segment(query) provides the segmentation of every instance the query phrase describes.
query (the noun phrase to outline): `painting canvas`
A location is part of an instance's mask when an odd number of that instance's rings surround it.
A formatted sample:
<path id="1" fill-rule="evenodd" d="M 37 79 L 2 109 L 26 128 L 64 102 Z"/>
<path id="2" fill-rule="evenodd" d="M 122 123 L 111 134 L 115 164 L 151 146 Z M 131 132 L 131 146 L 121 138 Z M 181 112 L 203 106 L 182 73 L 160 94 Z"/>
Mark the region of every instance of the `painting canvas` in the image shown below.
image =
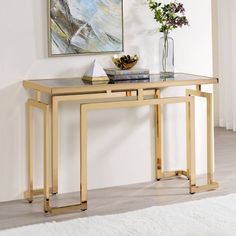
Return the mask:
<path id="1" fill-rule="evenodd" d="M 100 53 L 119 52 L 123 51 L 123 0 L 49 0 L 49 56 L 74 55 L 92 53 Z"/>

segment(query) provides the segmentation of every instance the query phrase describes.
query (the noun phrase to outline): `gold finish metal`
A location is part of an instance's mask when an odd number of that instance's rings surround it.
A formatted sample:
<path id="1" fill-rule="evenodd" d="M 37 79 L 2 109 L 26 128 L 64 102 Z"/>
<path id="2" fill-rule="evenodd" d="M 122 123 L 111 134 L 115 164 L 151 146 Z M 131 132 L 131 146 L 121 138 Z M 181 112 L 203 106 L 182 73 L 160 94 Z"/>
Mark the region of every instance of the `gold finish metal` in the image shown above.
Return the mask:
<path id="1" fill-rule="evenodd" d="M 199 76 L 199 79 L 179 80 L 166 81 L 154 82 L 145 82 L 121 84 L 111 84 L 91 85 L 87 85 L 71 87 L 66 87 L 60 86 L 60 87 L 52 85 L 51 86 L 43 84 L 38 81 L 31 80 L 27 80 L 23 81 L 24 87 L 28 89 L 32 89 L 47 93 L 53 95 L 64 95 L 84 93 L 93 93 L 104 92 L 110 90 L 114 92 L 121 91 L 128 91 L 142 89 L 146 90 L 151 89 L 157 89 L 169 87 L 182 86 L 198 85 L 209 84 L 217 84 L 219 79 L 214 78 Z M 186 77 L 190 76 L 197 76 L 195 75 L 181 73 L 177 73 L 177 75 L 180 74 Z M 63 80 L 61 77 L 58 81 Z"/>
<path id="2" fill-rule="evenodd" d="M 52 106 L 52 112 L 51 133 L 51 155 L 52 163 L 51 161 L 52 175 L 52 190 L 53 194 L 59 193 L 58 192 L 58 104 L 57 97 L 52 96 L 51 102 Z"/>
<path id="3" fill-rule="evenodd" d="M 186 136 L 187 148 L 186 152 L 187 160 L 187 171 L 182 170 L 176 171 L 162 171 L 162 156 L 161 149 L 162 151 L 161 136 L 161 127 L 159 122 L 158 121 L 158 125 L 156 129 L 157 130 L 156 143 L 157 149 L 156 147 L 157 153 L 156 151 L 157 159 L 157 180 L 159 180 L 163 178 L 167 178 L 182 175 L 187 177 L 190 181 L 190 193 L 191 191 L 191 186 L 195 186 L 196 185 L 195 168 L 195 143 L 194 136 L 195 138 L 194 115 L 194 98 L 190 96 L 188 102 L 186 102 Z M 156 117 L 160 117 L 161 115 L 160 111 L 157 110 L 161 108 L 156 107 Z M 156 96 L 160 96 L 160 95 L 158 91 Z M 157 123 L 158 119 L 156 118 L 155 123 Z M 158 120 L 161 121 L 161 118 Z M 160 151 L 157 150 L 159 149 Z"/>
<path id="4" fill-rule="evenodd" d="M 36 101 L 40 102 L 41 100 L 41 92 L 40 91 L 36 91 Z"/>
<path id="5" fill-rule="evenodd" d="M 49 207 L 48 212 L 53 215 L 55 215 L 69 213 L 76 211 L 82 210 L 83 211 L 87 209 L 87 202 L 82 202 L 84 203 L 72 205 L 59 207 Z"/>
<path id="6" fill-rule="evenodd" d="M 162 130 L 161 113 L 161 105 L 157 105 L 154 107 L 155 111 L 155 131 L 156 131 L 155 135 L 155 139 L 156 165 L 156 179 L 159 180 L 162 178 L 163 178 L 162 167 Z M 156 90 L 155 94 L 155 98 L 160 99 L 160 90 Z"/>
<path id="7" fill-rule="evenodd" d="M 190 155 L 191 155 L 190 151 L 191 143 L 190 136 L 190 132 L 187 126 L 186 128 L 186 145 L 187 151 L 186 149 L 187 163 L 187 176 L 190 180 L 191 166 L 190 162 L 191 160 Z M 190 108 L 188 104 L 186 104 L 186 122 L 190 122 Z M 189 95 L 186 91 L 186 96 L 190 96 Z"/>
<path id="8" fill-rule="evenodd" d="M 137 83 L 131 84 L 133 83 L 127 84 L 119 84 L 93 85 L 95 86 L 90 85 L 77 88 L 75 87 L 67 88 L 69 87 L 58 87 L 52 88 L 51 92 L 53 95 L 66 94 L 86 93 L 93 92 L 99 92 L 104 91 L 108 89 L 109 90 L 116 91 L 127 90 L 134 89 L 132 90 L 144 89 L 148 89 L 163 88 L 181 86 L 187 86 L 201 84 L 216 84 L 218 83 L 218 79 L 204 79 L 204 81 L 202 80 L 177 81 L 173 80 L 174 81 L 168 81 L 152 83 Z"/>
<path id="9" fill-rule="evenodd" d="M 105 82 L 103 83 L 107 82 L 108 84 L 109 80 L 108 76 L 104 76 L 94 77 L 85 76 L 81 79 L 84 81 L 91 82 L 96 82 L 94 83 L 99 82 Z"/>
<path id="10" fill-rule="evenodd" d="M 128 70 L 135 66 L 137 63 L 139 59 L 140 58 L 136 55 L 132 56 L 128 55 L 123 55 L 117 56 L 119 55 L 114 55 L 112 58 L 112 62 L 113 62 L 115 66 L 121 70 Z M 121 60 L 124 59 L 125 56 L 125 60 Z M 127 58 L 128 57 L 130 58 Z"/>
<path id="11" fill-rule="evenodd" d="M 87 125 L 85 121 L 87 116 L 87 112 L 90 110 L 100 109 L 123 108 L 142 106 L 149 105 L 154 105 L 154 106 L 167 104 L 178 103 L 186 103 L 188 107 L 188 118 L 186 121 L 187 130 L 188 134 L 186 138 L 191 141 L 187 143 L 188 147 L 187 153 L 188 151 L 187 159 L 190 160 L 191 165 L 190 168 L 191 172 L 190 179 L 190 186 L 189 190 L 191 193 L 191 189 L 195 184 L 195 164 L 194 166 L 195 160 L 195 142 L 194 138 L 195 134 L 194 129 L 194 97 L 188 96 L 184 97 L 161 98 L 157 91 L 156 95 L 160 98 L 144 100 L 139 99 L 134 101 L 125 101 L 96 103 L 82 104 L 81 107 L 81 120 L 82 124 L 81 129 L 82 129 L 81 136 L 81 160 L 87 160 L 87 151 L 86 153 L 87 145 Z M 158 178 L 163 178 L 181 175 L 187 176 L 187 172 L 182 170 L 171 172 L 162 172 L 161 169 L 158 174 Z M 158 149 L 159 143 L 156 144 Z M 157 159 L 159 157 L 156 155 Z"/>
<path id="12" fill-rule="evenodd" d="M 27 131 L 28 135 L 27 138 L 28 160 L 28 193 L 27 198 L 31 203 L 33 200 L 33 142 L 33 123 L 32 125 L 33 108 L 29 100 L 27 102 L 27 112 L 28 116 L 27 125 L 28 123 Z"/>
<path id="13" fill-rule="evenodd" d="M 126 96 L 132 96 L 132 91 L 126 91 Z"/>
<path id="14" fill-rule="evenodd" d="M 107 93 L 95 94 L 90 94 L 72 95 L 56 96 L 52 96 L 51 100 L 52 108 L 52 114 L 51 135 L 51 141 L 52 149 L 51 147 L 52 168 L 52 193 L 54 194 L 58 193 L 58 110 L 59 102 L 78 101 L 82 102 L 82 101 L 95 99 L 118 98 L 124 97 L 127 95 L 123 92 L 120 92 L 112 93 L 109 89 Z"/>
<path id="15" fill-rule="evenodd" d="M 179 176 L 184 176 L 188 177 L 187 174 L 187 172 L 183 170 L 179 170 L 175 171 L 166 171 L 159 173 L 158 177 L 159 177 L 158 181 L 159 180 L 163 178 L 169 178 Z"/>
<path id="16" fill-rule="evenodd" d="M 38 84 L 33 81 L 28 80 L 24 80 L 26 81 L 23 81 L 23 86 L 27 89 L 33 89 L 38 91 L 43 92 L 50 94 L 52 93 L 51 87 L 50 89 L 49 87 Z"/>
<path id="17" fill-rule="evenodd" d="M 143 100 L 144 99 L 143 96 L 144 96 L 143 93 L 143 89 L 138 89 L 138 100 Z"/>
<path id="18" fill-rule="evenodd" d="M 202 190 L 212 190 L 217 188 L 218 187 L 218 183 L 213 180 L 213 132 L 213 125 L 212 102 L 212 94 L 210 93 L 200 91 L 190 90 L 186 90 L 186 95 L 189 96 L 196 96 L 206 98 L 207 106 L 207 154 L 207 184 L 202 186 L 200 186 L 192 187 L 192 192 L 198 192 Z"/>
<path id="19" fill-rule="evenodd" d="M 94 109 L 94 110 L 102 108 L 104 109 L 117 108 L 123 108 L 134 107 L 150 105 L 164 104 L 179 103 L 190 102 L 192 98 L 188 97 L 168 97 L 170 98 L 151 99 L 141 101 L 137 100 L 133 101 L 124 101 L 110 102 L 98 103 L 94 103 L 82 104 L 82 106 L 86 107 L 83 109 L 87 109 L 91 110 Z"/>
<path id="20" fill-rule="evenodd" d="M 196 85 L 196 89 L 197 91 L 201 91 L 201 85 Z"/>
<path id="21" fill-rule="evenodd" d="M 29 203 L 33 201 L 33 197 L 34 195 L 38 195 L 40 191 L 38 190 L 33 190 L 33 123 L 32 125 L 33 113 L 32 115 L 33 108 L 37 108 L 43 111 L 44 117 L 44 163 L 45 165 L 45 160 L 48 159 L 48 122 L 48 116 L 49 110 L 48 112 L 49 107 L 48 104 L 47 104 L 30 99 L 29 98 L 27 103 L 28 117 L 28 125 L 27 129 L 28 137 L 27 141 L 28 143 L 27 147 L 28 149 L 28 191 L 26 191 L 24 195 L 28 199 Z M 44 186 L 47 186 L 48 184 L 46 181 L 45 172 L 44 174 Z M 49 194 L 49 189 L 47 193 Z"/>
<path id="22" fill-rule="evenodd" d="M 188 104 L 187 105 L 187 126 L 186 131 L 187 129 L 187 162 L 188 166 L 187 175 L 190 181 L 189 183 L 190 185 L 190 193 L 194 193 L 191 188 L 196 186 L 196 178 L 195 159 L 195 112 L 194 97 L 190 97 L 191 99 L 190 103 Z"/>
<path id="23" fill-rule="evenodd" d="M 49 107 L 47 104 L 44 109 L 44 210 L 47 211 L 48 211 L 49 205 L 49 185 L 48 172 L 49 156 L 49 152 L 48 148 L 49 142 L 49 120 L 48 122 L 49 114 Z"/>
<path id="24" fill-rule="evenodd" d="M 191 193 L 196 193 L 208 191 L 215 190 L 218 188 L 219 188 L 219 184 L 216 182 L 211 182 L 213 183 L 199 186 L 192 186 L 191 189 Z"/>
<path id="25" fill-rule="evenodd" d="M 28 131 L 28 189 L 25 193 L 25 197 L 31 202 L 33 200 L 33 196 L 37 195 L 44 194 L 44 211 L 53 214 L 59 214 L 77 210 L 87 210 L 87 111 L 94 109 L 124 108 L 151 105 L 155 106 L 155 131 L 156 163 L 157 170 L 156 175 L 157 179 L 183 175 L 190 179 L 190 193 L 199 192 L 218 188 L 218 184 L 213 181 L 212 136 L 212 99 L 211 94 L 201 92 L 201 84 L 218 83 L 217 79 L 204 78 L 206 79 L 179 81 L 170 81 L 154 83 L 143 83 L 125 84 L 84 86 L 80 87 L 49 87 L 33 81 L 24 81 L 24 86 L 35 90 L 36 94 L 35 100 L 29 99 L 27 103 Z M 80 112 L 80 191 L 80 204 L 58 207 L 50 207 L 49 193 L 58 193 L 58 112 L 59 102 L 78 101 L 81 103 Z M 162 154 L 162 129 L 161 106 L 169 103 L 186 103 L 186 119 L 187 159 L 187 170 L 167 171 L 162 170 L 163 159 Z M 208 131 L 207 135 L 208 157 L 208 181 L 206 185 L 200 186 L 196 186 L 195 160 L 195 151 L 194 102 L 194 96 L 201 96 L 207 98 L 207 119 Z M 33 108 L 37 108 L 43 111 L 44 123 L 44 189 L 33 189 L 33 135 L 32 112 Z M 186 90 L 186 97 L 176 97 L 160 98 L 160 88 L 174 86 L 181 86 L 184 85 L 195 85 L 197 90 Z M 47 93 L 51 95 L 51 102 L 52 106 L 51 113 L 51 160 L 52 187 L 49 186 L 49 158 L 48 154 L 49 148 L 49 120 L 50 114 L 49 105 L 41 102 L 41 93 Z"/>
<path id="26" fill-rule="evenodd" d="M 213 132 L 213 125 L 212 121 L 213 117 L 212 112 L 212 94 L 208 93 L 207 100 L 207 148 L 207 181 L 209 185 L 213 183 L 213 142 L 213 136 L 212 138 Z"/>
<path id="27" fill-rule="evenodd" d="M 87 202 L 87 114 L 85 110 L 83 105 L 81 105 L 80 110 L 80 199 L 81 203 L 86 202 Z"/>
<path id="28" fill-rule="evenodd" d="M 126 93 L 124 92 L 112 92 L 111 94 L 107 93 L 89 94 L 82 94 L 68 95 L 52 96 L 55 102 L 59 102 L 76 101 L 80 101 L 80 102 L 88 100 L 95 100 L 102 99 L 113 98 L 117 98 L 126 97 Z"/>
<path id="29" fill-rule="evenodd" d="M 58 119 L 57 115 L 58 111 L 58 106 L 57 101 L 52 98 L 52 115 L 52 147 L 52 157 L 54 157 L 52 166 L 53 182 L 53 186 L 51 189 L 49 186 L 49 158 L 48 154 L 49 150 L 49 113 L 49 105 L 47 104 L 29 99 L 27 103 L 28 111 L 28 172 L 29 176 L 28 177 L 29 181 L 28 186 L 28 190 L 24 194 L 25 198 L 29 200 L 29 202 L 33 202 L 33 196 L 44 194 L 44 210 L 46 213 L 49 212 L 53 214 L 56 214 L 80 209 L 85 210 L 87 209 L 87 180 L 86 178 L 87 174 L 86 170 L 87 168 L 86 164 L 86 160 L 81 159 L 81 204 L 59 207 L 51 207 L 50 204 L 49 193 L 57 193 L 58 189 L 58 175 L 57 150 L 58 146 L 57 141 L 58 130 L 57 132 Z M 33 138 L 32 133 L 32 108 L 37 108 L 43 111 L 44 139 L 44 189 L 37 189 L 33 190 L 33 167 L 32 142 Z M 85 135 L 83 127 L 81 130 L 81 135 Z M 86 120 L 83 123 L 83 117 L 81 120 L 81 126 Z M 85 140 L 81 138 L 82 142 Z M 81 146 L 85 145 L 83 142 Z M 87 150 L 82 148 L 82 150 Z"/>
<path id="30" fill-rule="evenodd" d="M 41 189 L 36 189 L 32 190 L 32 199 L 33 201 L 33 196 L 37 196 L 45 194 L 44 193 L 44 189 L 43 188 Z M 31 196 L 29 191 L 25 191 L 24 194 L 24 198 L 26 199 L 30 199 L 30 195 Z M 52 189 L 50 186 L 49 191 L 51 195 L 52 193 Z"/>

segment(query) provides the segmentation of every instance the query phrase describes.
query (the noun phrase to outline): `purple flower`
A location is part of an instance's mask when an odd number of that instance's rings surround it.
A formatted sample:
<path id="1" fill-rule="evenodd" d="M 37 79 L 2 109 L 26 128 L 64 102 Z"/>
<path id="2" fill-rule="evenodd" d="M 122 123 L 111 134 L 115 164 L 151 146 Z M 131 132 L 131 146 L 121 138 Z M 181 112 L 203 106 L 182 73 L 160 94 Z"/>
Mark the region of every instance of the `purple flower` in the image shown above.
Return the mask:
<path id="1" fill-rule="evenodd" d="M 178 5 L 176 11 L 177 12 L 179 12 L 183 14 L 185 11 L 185 9 L 182 3 L 178 3 Z"/>
<path id="2" fill-rule="evenodd" d="M 154 0 L 147 0 L 149 5 L 149 7 L 154 13 L 154 18 L 157 22 L 161 24 L 161 26 L 159 29 L 160 32 L 168 32 L 179 27 L 181 27 L 185 25 L 189 25 L 189 23 L 185 15 L 185 9 L 183 4 L 182 3 L 172 2 L 171 3 L 162 5 L 162 4 L 157 2 Z"/>

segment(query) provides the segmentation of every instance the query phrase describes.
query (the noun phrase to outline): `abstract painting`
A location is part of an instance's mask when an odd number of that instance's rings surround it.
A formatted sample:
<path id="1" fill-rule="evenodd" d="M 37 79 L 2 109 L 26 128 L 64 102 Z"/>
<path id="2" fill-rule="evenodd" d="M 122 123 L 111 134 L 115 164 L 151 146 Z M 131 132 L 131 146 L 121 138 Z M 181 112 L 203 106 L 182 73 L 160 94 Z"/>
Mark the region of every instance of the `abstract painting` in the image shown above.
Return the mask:
<path id="1" fill-rule="evenodd" d="M 49 0 L 49 55 L 52 56 L 73 55 L 92 53 L 100 53 L 119 52 L 123 51 L 123 0 Z"/>

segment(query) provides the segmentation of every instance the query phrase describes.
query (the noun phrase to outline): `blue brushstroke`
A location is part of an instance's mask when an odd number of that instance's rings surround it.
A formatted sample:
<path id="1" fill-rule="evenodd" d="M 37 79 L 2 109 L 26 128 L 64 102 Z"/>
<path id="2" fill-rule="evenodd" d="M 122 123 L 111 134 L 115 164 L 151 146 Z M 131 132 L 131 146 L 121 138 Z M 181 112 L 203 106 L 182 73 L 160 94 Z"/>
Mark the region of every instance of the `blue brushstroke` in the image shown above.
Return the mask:
<path id="1" fill-rule="evenodd" d="M 71 41 L 73 45 L 86 51 L 122 51 L 122 29 L 121 6 L 122 0 L 68 0 L 69 6 L 73 17 L 82 21 L 86 23 L 78 31 L 73 37 Z M 84 37 L 81 33 L 84 26 L 89 25 L 92 29 L 92 33 L 88 35 L 86 39 Z M 109 10 L 104 12 L 104 8 L 106 8 Z"/>

